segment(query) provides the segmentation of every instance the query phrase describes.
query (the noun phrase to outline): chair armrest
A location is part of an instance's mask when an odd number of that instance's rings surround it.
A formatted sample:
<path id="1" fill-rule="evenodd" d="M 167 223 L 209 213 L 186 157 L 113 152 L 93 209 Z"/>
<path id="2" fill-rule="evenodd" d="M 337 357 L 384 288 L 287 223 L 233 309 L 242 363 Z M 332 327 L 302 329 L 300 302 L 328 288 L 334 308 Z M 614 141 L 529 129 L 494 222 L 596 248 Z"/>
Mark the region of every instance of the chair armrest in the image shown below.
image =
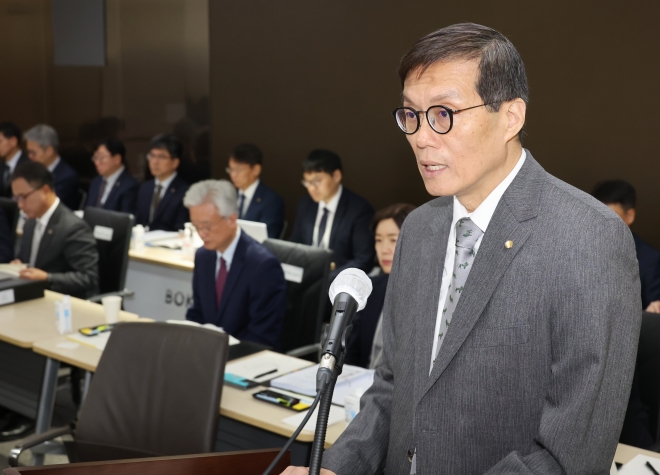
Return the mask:
<path id="1" fill-rule="evenodd" d="M 94 296 L 91 297 L 86 300 L 97 303 L 100 303 L 103 297 L 110 296 L 114 296 L 129 297 L 134 295 L 134 291 L 127 289 L 125 289 L 121 291 L 111 292 Z"/>
<path id="2" fill-rule="evenodd" d="M 53 428 L 45 432 L 38 434 L 34 434 L 23 439 L 15 447 L 11 449 L 8 459 L 8 463 L 10 467 L 18 467 L 18 460 L 22 452 L 26 450 L 51 440 L 63 435 L 72 434 L 73 432 L 72 428 L 66 425 L 65 427 Z"/>
<path id="3" fill-rule="evenodd" d="M 321 352 L 321 346 L 319 342 L 314 344 L 308 345 L 291 350 L 285 353 L 287 355 L 297 357 L 305 356 L 310 354 L 317 353 Z"/>

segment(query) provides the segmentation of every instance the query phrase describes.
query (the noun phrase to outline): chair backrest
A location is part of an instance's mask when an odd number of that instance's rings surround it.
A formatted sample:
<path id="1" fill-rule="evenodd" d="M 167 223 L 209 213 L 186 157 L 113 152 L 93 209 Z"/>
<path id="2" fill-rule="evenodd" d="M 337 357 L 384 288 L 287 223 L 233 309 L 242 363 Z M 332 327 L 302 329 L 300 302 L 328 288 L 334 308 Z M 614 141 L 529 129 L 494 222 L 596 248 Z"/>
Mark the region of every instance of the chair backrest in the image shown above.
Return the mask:
<path id="1" fill-rule="evenodd" d="M 116 325 L 106 346 L 80 411 L 74 437 L 75 452 L 79 461 L 87 461 L 205 453 L 214 451 L 225 365 L 229 347 L 227 334 L 199 327 L 158 323 L 127 322 Z"/>
<path id="2" fill-rule="evenodd" d="M 94 207 L 85 207 L 83 219 L 90 225 L 95 237 L 99 254 L 99 289 L 101 294 L 124 290 L 128 263 L 128 255 L 132 230 L 135 221 L 133 215 Z M 111 235 L 109 229 L 113 230 Z"/>
<path id="3" fill-rule="evenodd" d="M 333 255 L 330 250 L 268 238 L 263 244 L 278 258 L 281 263 L 301 268 L 303 272 L 301 282 L 287 281 L 287 298 L 285 320 L 281 348 L 284 352 L 307 345 L 317 343 L 320 338 L 321 325 L 323 320 L 326 307 L 328 285 L 328 278 Z"/>
<path id="4" fill-rule="evenodd" d="M 81 189 L 78 189 L 79 202 L 78 209 L 79 210 L 83 210 L 86 205 L 87 201 L 88 194 L 85 190 Z"/>
<path id="5" fill-rule="evenodd" d="M 7 217 L 8 224 L 10 228 L 11 238 L 13 244 L 15 244 L 16 234 L 16 229 L 19 216 L 19 211 L 18 206 L 16 202 L 10 198 L 0 197 L 0 206 L 4 211 Z"/>

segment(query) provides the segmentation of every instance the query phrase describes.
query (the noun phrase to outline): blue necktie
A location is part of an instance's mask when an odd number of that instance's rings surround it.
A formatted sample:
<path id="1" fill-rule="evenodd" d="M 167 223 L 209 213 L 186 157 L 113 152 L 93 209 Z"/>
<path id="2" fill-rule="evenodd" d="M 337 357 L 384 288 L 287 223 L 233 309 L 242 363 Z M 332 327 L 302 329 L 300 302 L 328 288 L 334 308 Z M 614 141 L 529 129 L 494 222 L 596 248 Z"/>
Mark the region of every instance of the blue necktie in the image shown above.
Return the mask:
<path id="1" fill-rule="evenodd" d="M 238 218 L 241 219 L 243 218 L 243 209 L 244 205 L 245 197 L 244 193 L 240 192 L 239 193 Z"/>
<path id="2" fill-rule="evenodd" d="M 327 223 L 329 211 L 328 209 L 324 207 L 323 210 L 323 214 L 319 225 L 316 245 L 317 247 L 321 247 L 321 246 L 327 225 Z"/>

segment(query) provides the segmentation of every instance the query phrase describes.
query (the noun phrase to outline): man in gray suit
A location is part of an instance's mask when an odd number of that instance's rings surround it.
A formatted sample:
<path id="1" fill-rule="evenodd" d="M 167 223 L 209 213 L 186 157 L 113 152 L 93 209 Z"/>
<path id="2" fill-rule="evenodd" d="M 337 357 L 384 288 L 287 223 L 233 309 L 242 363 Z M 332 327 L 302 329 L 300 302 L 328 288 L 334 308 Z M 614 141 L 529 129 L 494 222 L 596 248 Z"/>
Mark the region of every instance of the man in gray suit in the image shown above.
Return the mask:
<path id="1" fill-rule="evenodd" d="M 633 372 L 641 315 L 639 278 L 632 234 L 615 214 L 586 194 L 549 175 L 521 144 L 520 137 L 525 120 L 528 92 L 525 68 L 515 47 L 499 32 L 472 23 L 446 27 L 419 40 L 402 59 L 399 72 L 403 87 L 403 107 L 393 113 L 413 149 L 426 190 L 438 198 L 410 213 L 401 230 L 385 300 L 383 322 L 384 354 L 371 389 L 362 397 L 362 410 L 333 447 L 324 454 L 322 473 L 351 474 L 403 473 L 467 475 L 486 474 L 608 474 L 623 422 Z M 305 469 L 289 467 L 287 474 L 305 473 Z"/>
<path id="2" fill-rule="evenodd" d="M 48 289 L 80 298 L 84 298 L 98 294 L 98 252 L 95 240 L 87 224 L 64 205 L 54 192 L 54 179 L 52 173 L 41 163 L 29 161 L 17 166 L 12 178 L 12 190 L 19 207 L 27 216 L 17 262 L 29 263 L 29 267 L 21 272 L 21 278 L 46 281 Z"/>

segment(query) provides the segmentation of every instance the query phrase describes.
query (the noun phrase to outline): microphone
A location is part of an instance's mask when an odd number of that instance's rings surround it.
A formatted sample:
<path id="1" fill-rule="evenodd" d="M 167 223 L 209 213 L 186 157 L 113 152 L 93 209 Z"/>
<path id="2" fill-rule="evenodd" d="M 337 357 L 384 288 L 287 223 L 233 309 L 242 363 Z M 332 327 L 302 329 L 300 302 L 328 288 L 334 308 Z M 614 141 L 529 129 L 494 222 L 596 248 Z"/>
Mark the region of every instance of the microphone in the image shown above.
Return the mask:
<path id="1" fill-rule="evenodd" d="M 324 390 L 328 383 L 337 360 L 343 361 L 343 354 L 348 336 L 352 327 L 352 320 L 356 312 L 364 309 L 368 298 L 372 291 L 372 282 L 362 270 L 355 268 L 348 268 L 339 273 L 331 285 L 329 291 L 329 298 L 333 302 L 332 317 L 324 341 L 324 349 L 317 377 L 317 390 Z"/>

